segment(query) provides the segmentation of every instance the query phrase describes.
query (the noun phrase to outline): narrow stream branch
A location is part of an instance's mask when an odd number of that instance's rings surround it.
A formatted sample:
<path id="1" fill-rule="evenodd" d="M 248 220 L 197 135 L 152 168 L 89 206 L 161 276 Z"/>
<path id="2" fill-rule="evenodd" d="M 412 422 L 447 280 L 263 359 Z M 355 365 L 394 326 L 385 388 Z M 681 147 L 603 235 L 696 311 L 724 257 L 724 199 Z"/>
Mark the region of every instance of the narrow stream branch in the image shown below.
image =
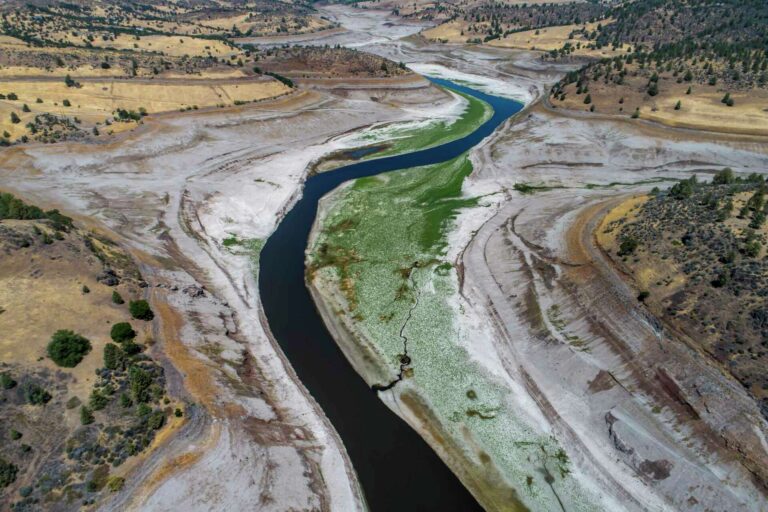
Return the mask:
<path id="1" fill-rule="evenodd" d="M 418 261 L 409 273 L 409 280 L 416 296 L 413 304 L 409 309 L 407 316 L 402 325 L 399 331 L 399 335 L 403 342 L 403 353 L 399 355 L 400 368 L 396 379 L 385 385 L 376 384 L 372 385 L 372 389 L 377 392 L 389 390 L 402 380 L 404 372 L 410 367 L 412 361 L 408 353 L 408 339 L 404 332 L 413 315 L 414 310 L 419 306 L 420 293 L 413 275 L 414 271 L 418 268 Z"/>

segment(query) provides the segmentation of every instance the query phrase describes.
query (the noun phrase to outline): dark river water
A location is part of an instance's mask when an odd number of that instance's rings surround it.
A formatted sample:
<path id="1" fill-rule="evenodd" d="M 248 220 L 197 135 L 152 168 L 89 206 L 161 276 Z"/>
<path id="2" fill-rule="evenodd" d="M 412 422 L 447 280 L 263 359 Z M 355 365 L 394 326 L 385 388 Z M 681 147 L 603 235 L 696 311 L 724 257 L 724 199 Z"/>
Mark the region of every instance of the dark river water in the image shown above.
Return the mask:
<path id="1" fill-rule="evenodd" d="M 320 199 L 345 181 L 395 170 L 447 161 L 467 151 L 493 132 L 503 122 L 522 108 L 521 104 L 512 100 L 488 95 L 461 85 L 438 79 L 432 80 L 439 85 L 461 91 L 488 102 L 494 109 L 493 117 L 471 134 L 461 139 L 439 146 L 406 154 L 356 163 L 310 177 L 305 183 L 302 197 L 287 214 L 267 241 L 260 254 L 259 291 L 270 329 L 301 380 L 328 417 L 343 441 L 358 476 L 371 511 L 468 511 L 480 509 L 476 501 L 423 439 L 403 421 L 388 409 L 351 366 L 328 332 L 305 285 L 305 251 Z"/>

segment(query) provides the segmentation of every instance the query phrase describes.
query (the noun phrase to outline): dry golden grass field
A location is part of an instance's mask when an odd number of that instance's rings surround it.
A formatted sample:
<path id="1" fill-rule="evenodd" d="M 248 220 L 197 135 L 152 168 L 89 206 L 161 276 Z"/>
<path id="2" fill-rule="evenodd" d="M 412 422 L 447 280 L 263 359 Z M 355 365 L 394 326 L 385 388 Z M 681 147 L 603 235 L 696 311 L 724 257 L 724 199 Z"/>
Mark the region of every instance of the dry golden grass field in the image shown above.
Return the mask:
<path id="1" fill-rule="evenodd" d="M 0 94 L 16 93 L 18 100 L 0 100 L 0 131 L 6 131 L 11 134 L 10 141 L 30 132 L 26 126 L 36 115 L 47 112 L 60 116 L 77 117 L 84 128 L 113 119 L 113 113 L 118 109 L 138 111 L 143 108 L 149 113 L 157 113 L 215 106 L 230 106 L 236 103 L 257 101 L 287 93 L 290 89 L 280 82 L 270 79 L 224 80 L 208 80 L 201 79 L 157 80 L 128 79 L 124 80 L 83 80 L 80 87 L 67 87 L 63 80 L 26 80 L 0 81 Z M 136 123 L 114 122 L 100 131 L 116 133 Z M 14 112 L 21 121 L 13 124 L 11 116 Z M 28 106 L 30 112 L 24 112 L 24 105 Z M 65 106 L 65 100 L 69 100 L 70 106 Z"/>
<path id="2" fill-rule="evenodd" d="M 566 100 L 550 99 L 555 107 L 588 112 L 593 104 L 595 113 L 602 114 L 620 115 L 630 117 L 639 107 L 639 118 L 659 122 L 670 126 L 733 133 L 761 135 L 768 135 L 768 90 L 757 88 L 746 91 L 729 92 L 735 103 L 731 108 L 720 101 L 726 92 L 719 87 L 702 84 L 679 83 L 662 77 L 659 82 L 659 94 L 654 97 L 647 95 L 644 86 L 646 79 L 628 79 L 626 87 L 619 87 L 599 81 L 590 83 L 589 93 L 591 102 L 585 105 L 586 94 L 576 94 L 576 84 L 570 84 L 565 88 Z M 679 110 L 674 109 L 679 100 L 680 104 Z M 691 94 L 685 94 L 690 86 Z"/>

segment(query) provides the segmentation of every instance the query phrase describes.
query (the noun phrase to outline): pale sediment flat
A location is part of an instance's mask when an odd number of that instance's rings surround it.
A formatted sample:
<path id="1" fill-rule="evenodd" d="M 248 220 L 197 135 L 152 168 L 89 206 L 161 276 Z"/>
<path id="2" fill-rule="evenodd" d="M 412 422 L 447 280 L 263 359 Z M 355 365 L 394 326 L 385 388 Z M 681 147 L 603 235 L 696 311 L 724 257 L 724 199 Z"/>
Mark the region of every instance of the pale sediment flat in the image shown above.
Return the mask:
<path id="1" fill-rule="evenodd" d="M 462 401 L 458 421 L 447 420 L 446 408 L 462 397 L 443 397 L 432 380 L 407 379 L 379 396 L 428 440 L 466 485 L 490 509 L 515 509 L 519 499 L 533 509 L 557 510 L 557 500 L 531 460 L 516 461 L 499 447 L 530 438 L 567 454 L 569 475 L 556 479 L 569 510 L 765 509 L 766 426 L 743 391 L 680 347 L 659 348 L 664 330 L 638 310 L 632 296 L 591 244 L 591 230 L 610 201 L 697 173 L 703 175 L 728 166 L 745 173 L 768 168 L 764 139 L 711 136 L 619 121 L 563 116 L 534 107 L 503 127 L 468 155 L 474 172 L 463 180 L 461 199 L 482 198 L 476 205 L 462 207 L 442 234 L 445 245 L 438 259 L 452 268 L 444 277 L 417 271 L 414 284 L 425 293 L 425 323 L 433 311 L 454 336 L 444 346 L 462 362 L 461 385 L 493 398 L 469 417 Z M 170 389 L 203 405 L 205 410 L 153 453 L 104 508 L 115 510 L 221 509 L 225 508 L 362 510 L 366 504 L 341 440 L 298 380 L 262 318 L 254 272 L 256 251 L 301 193 L 301 186 L 313 163 L 334 152 L 360 146 L 363 131 L 403 122 L 412 127 L 457 118 L 462 102 L 412 78 L 396 83 L 328 82 L 309 84 L 315 89 L 249 107 L 153 116 L 140 128 L 103 144 L 32 145 L 4 150 L 0 163 L 2 186 L 46 207 L 57 207 L 87 223 L 109 230 L 139 258 L 159 315 L 158 349 L 166 353 Z M 305 36 L 308 44 L 342 43 L 407 63 L 415 69 L 466 82 L 490 92 L 535 102 L 568 66 L 544 65 L 533 52 L 434 45 L 412 37 L 428 24 L 399 23 L 386 12 L 332 6 L 320 8 L 345 29 Z M 311 289 L 328 326 L 356 369 L 370 383 L 385 383 L 397 375 L 396 352 L 333 308 L 345 306 L 346 297 L 332 284 Z M 323 201 L 317 231 L 348 188 L 342 188 Z M 654 377 L 661 370 L 672 379 L 680 395 L 671 399 Z M 195 298 L 180 291 L 190 284 L 206 288 L 204 296 Z M 520 182 L 543 188 L 529 196 L 513 190 Z M 496 417 L 522 428 L 514 432 L 491 426 Z M 462 421 L 492 422 L 473 431 L 462 429 Z M 700 416 L 692 421 L 680 397 Z M 529 469 L 537 486 L 526 483 Z"/>
<path id="2" fill-rule="evenodd" d="M 643 314 L 627 287 L 593 253 L 585 253 L 599 211 L 587 207 L 697 173 L 706 175 L 729 165 L 742 173 L 766 168 L 765 146 L 753 138 L 720 140 L 706 135 L 624 123 L 562 117 L 535 109 L 529 117 L 510 124 L 470 154 L 476 171 L 464 183 L 463 197 L 485 197 L 481 207 L 466 207 L 447 231 L 448 247 L 440 259 L 455 263 L 457 286 L 445 296 L 458 330 L 465 329 L 473 335 L 454 341 L 476 365 L 474 380 L 494 375 L 515 400 L 507 406 L 520 418 L 528 417 L 528 424 L 554 438 L 570 457 L 572 480 L 602 497 L 602 503 L 564 499 L 566 509 L 650 510 L 715 508 L 761 510 L 767 502 L 759 481 L 766 468 L 765 423 L 755 405 L 740 386 L 711 368 L 705 359 L 670 339 L 662 351 L 655 348 L 668 334 L 652 319 Z M 516 489 L 528 508 L 550 510 L 552 505 L 507 471 L 478 480 L 469 454 L 490 440 L 470 436 L 471 426 L 460 435 L 440 411 L 450 400 L 429 388 L 441 382 L 439 375 L 422 381 L 419 354 L 410 375 L 382 395 L 382 399 L 424 436 L 487 508 L 503 509 L 515 500 L 495 501 L 494 486 Z M 349 313 L 348 284 L 340 289 L 337 275 L 319 273 L 311 287 L 325 320 L 359 373 L 372 385 L 394 379 L 399 365 L 390 344 L 393 336 L 376 332 L 363 319 L 371 312 Z M 324 200 L 312 241 L 321 241 L 323 229 L 336 228 L 353 189 L 344 186 Z M 439 288 L 433 278 L 414 283 L 421 301 Z M 670 397 L 657 376 L 671 376 L 683 398 Z M 531 196 L 512 191 L 521 182 L 542 188 Z M 409 331 L 432 340 L 429 331 L 416 327 Z M 686 415 L 680 399 L 696 410 L 695 416 Z M 419 304 L 433 314 L 443 306 Z M 707 398 L 701 398 L 703 382 L 708 382 Z M 357 252 L 364 262 L 373 255 Z"/>
<path id="3" fill-rule="evenodd" d="M 154 452 L 126 488 L 111 500 L 112 509 L 172 509 L 183 504 L 196 508 L 227 505 L 240 508 L 258 503 L 263 511 L 305 508 L 352 510 L 365 508 L 364 500 L 341 441 L 294 374 L 271 336 L 261 315 L 250 245 L 226 247 L 223 240 L 231 238 L 250 243 L 265 239 L 300 192 L 301 184 L 314 159 L 345 146 L 342 134 L 378 122 L 414 119 L 413 107 L 420 103 L 423 116 L 440 116 L 444 105 L 450 113 L 452 98 L 423 81 L 420 86 L 387 92 L 387 104 L 376 103 L 367 94 L 351 100 L 321 92 L 302 93 L 252 106 L 178 115 L 150 116 L 143 127 L 108 144 L 31 145 L 7 150 L 0 165 L 4 186 L 34 201 L 70 212 L 89 223 L 107 228 L 141 260 L 143 273 L 153 288 L 150 295 L 160 314 L 159 348 L 168 353 L 170 386 L 204 406 L 207 419 L 194 429 L 188 428 Z M 202 296 L 190 297 L 183 290 L 190 285 L 206 288 Z M 211 472 L 230 476 L 211 479 Z"/>

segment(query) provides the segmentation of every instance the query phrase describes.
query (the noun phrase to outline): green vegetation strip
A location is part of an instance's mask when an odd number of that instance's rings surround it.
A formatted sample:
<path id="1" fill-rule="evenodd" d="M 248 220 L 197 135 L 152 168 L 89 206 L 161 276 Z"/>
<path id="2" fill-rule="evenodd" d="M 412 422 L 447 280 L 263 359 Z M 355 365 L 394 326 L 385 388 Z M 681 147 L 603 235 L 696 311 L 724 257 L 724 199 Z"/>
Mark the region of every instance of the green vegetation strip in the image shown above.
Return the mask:
<path id="1" fill-rule="evenodd" d="M 364 159 L 378 158 L 425 149 L 436 146 L 465 137 L 473 132 L 494 115 L 492 107 L 486 102 L 463 93 L 451 90 L 468 101 L 466 108 L 460 117 L 454 120 L 436 120 L 428 122 L 426 126 L 422 125 L 416 126 L 410 123 L 404 126 L 400 124 L 389 125 L 369 130 L 361 135 L 361 140 L 367 144 L 377 144 L 385 142 L 389 145 L 382 151 L 373 153 L 364 157 Z"/>
<path id="2" fill-rule="evenodd" d="M 462 183 L 473 169 L 466 154 L 445 163 L 397 171 L 360 179 L 334 193 L 334 202 L 321 220 L 322 227 L 310 249 L 307 270 L 309 280 L 340 291 L 347 298 L 348 308 L 340 313 L 349 316 L 376 346 L 381 357 L 380 364 L 391 368 L 393 376 L 402 368 L 406 339 L 409 361 L 403 373 L 405 378 L 394 386 L 413 386 L 428 401 L 441 424 L 458 444 L 463 444 L 470 433 L 476 446 L 466 448 L 468 459 L 474 460 L 478 449 L 487 454 L 525 503 L 558 510 L 556 493 L 570 504 L 569 510 L 596 510 L 595 501 L 569 477 L 568 457 L 554 439 L 533 430 L 521 419 L 508 387 L 477 364 L 473 354 L 472 334 L 460 323 L 461 309 L 458 300 L 458 276 L 453 264 L 445 259 L 447 244 L 446 235 L 461 208 L 479 207 L 477 199 L 462 196 Z"/>

